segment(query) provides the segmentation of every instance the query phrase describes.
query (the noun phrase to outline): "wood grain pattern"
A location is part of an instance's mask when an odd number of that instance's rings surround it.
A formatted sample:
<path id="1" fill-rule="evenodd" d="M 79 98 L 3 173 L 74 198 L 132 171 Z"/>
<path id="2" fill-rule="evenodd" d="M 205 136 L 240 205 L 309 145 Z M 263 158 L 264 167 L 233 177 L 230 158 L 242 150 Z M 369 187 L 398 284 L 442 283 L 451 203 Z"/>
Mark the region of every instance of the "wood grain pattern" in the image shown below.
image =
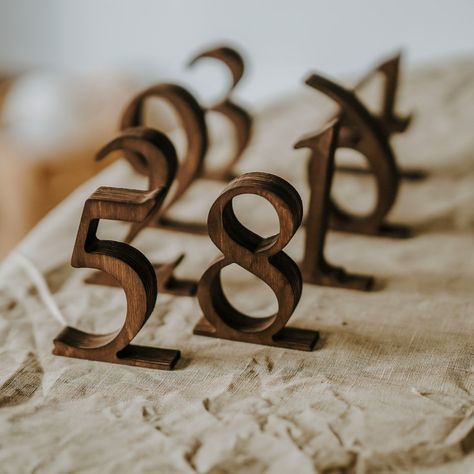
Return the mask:
<path id="1" fill-rule="evenodd" d="M 389 139 L 393 134 L 405 132 L 413 120 L 413 114 L 402 116 L 396 113 L 396 98 L 398 93 L 400 70 L 401 53 L 398 53 L 382 61 L 369 71 L 366 75 L 361 78 L 352 90 L 356 93 L 375 77 L 381 74 L 383 81 L 383 85 L 380 97 L 380 103 L 379 110 L 372 113 L 373 117 L 377 120 Z M 425 171 L 411 168 L 404 169 L 398 168 L 398 172 L 401 179 L 416 181 L 426 178 L 427 174 Z M 371 173 L 368 169 L 355 166 L 338 166 L 338 171 L 351 173 L 366 174 Z"/>
<path id="2" fill-rule="evenodd" d="M 96 160 L 102 160 L 115 151 L 121 151 L 130 160 L 141 163 L 147 171 L 148 181 L 148 192 L 160 188 L 165 188 L 162 203 L 165 203 L 170 189 L 175 179 L 178 167 L 178 163 L 174 147 L 168 138 L 163 134 L 153 129 L 142 127 L 136 127 L 123 130 L 118 136 L 102 148 L 96 155 Z M 179 279 L 174 276 L 174 270 L 184 258 L 184 253 L 173 261 L 164 263 L 154 263 L 154 267 L 158 281 L 158 292 L 182 296 L 194 295 L 197 290 L 197 282 L 190 280 Z M 157 222 L 164 211 L 164 205 L 156 205 L 144 220 L 132 224 L 124 240 L 127 243 L 131 243 L 152 221 Z M 113 286 L 119 286 L 118 282 L 108 274 L 103 272 L 95 272 L 86 279 L 86 283 Z"/>
<path id="3" fill-rule="evenodd" d="M 124 291 L 127 299 L 127 311 L 123 327 L 110 334 L 90 334 L 72 327 L 66 327 L 54 340 L 53 354 L 76 358 L 159 369 L 173 369 L 180 356 L 180 351 L 132 345 L 130 343 L 147 321 L 153 310 L 157 295 L 157 283 L 154 269 L 145 256 L 127 243 L 98 239 L 96 235 L 100 219 L 106 219 L 130 222 L 141 222 L 147 219 L 151 212 L 162 203 L 167 191 L 165 187 L 148 192 L 119 188 L 101 187 L 91 195 L 85 204 L 78 231 L 71 262 L 72 266 L 78 268 L 94 268 L 104 271 L 117 281 Z"/>
<path id="4" fill-rule="evenodd" d="M 250 142 L 252 134 L 252 128 L 253 120 L 251 114 L 243 107 L 232 100 L 231 96 L 233 91 L 237 87 L 243 76 L 245 71 L 245 64 L 242 55 L 236 50 L 228 46 L 220 46 L 203 51 L 194 56 L 188 66 L 193 66 L 202 59 L 210 58 L 218 60 L 226 66 L 230 72 L 232 77 L 232 82 L 227 92 L 222 100 L 206 109 L 207 113 L 212 112 L 219 113 L 228 119 L 234 128 L 236 141 L 236 145 L 234 153 L 230 158 L 227 163 L 218 169 L 206 170 L 203 176 L 203 178 L 224 181 L 229 181 L 236 177 L 233 170 Z"/>
<path id="5" fill-rule="evenodd" d="M 400 177 L 394 155 L 385 133 L 380 124 L 353 93 L 335 82 L 319 74 L 312 74 L 304 82 L 311 87 L 323 93 L 335 101 L 341 107 L 341 126 L 349 125 L 349 130 L 356 130 L 356 133 L 341 133 L 338 142 L 338 147 L 352 149 L 359 152 L 367 159 L 371 172 L 376 180 L 377 198 L 375 205 L 371 212 L 364 215 L 356 215 L 343 209 L 332 199 L 331 204 L 331 214 L 330 227 L 335 230 L 373 235 L 381 235 L 389 237 L 409 237 L 410 231 L 407 226 L 390 224 L 386 222 L 386 217 L 394 205 L 399 189 Z"/>
<path id="6" fill-rule="evenodd" d="M 324 256 L 324 248 L 329 221 L 329 216 L 331 208 L 330 195 L 335 165 L 335 151 L 339 138 L 340 122 L 336 120 L 327 125 L 323 130 L 312 136 L 301 140 L 295 144 L 295 148 L 310 148 L 311 154 L 308 165 L 308 179 L 311 190 L 305 229 L 305 249 L 303 259 L 300 265 L 304 283 L 366 291 L 372 289 L 374 281 L 373 277 L 348 273 L 342 268 L 331 265 Z"/>
<path id="7" fill-rule="evenodd" d="M 209 236 L 223 255 L 204 272 L 198 286 L 198 299 L 204 316 L 193 329 L 195 334 L 232 340 L 309 351 L 313 349 L 318 339 L 318 333 L 314 331 L 285 327 L 299 301 L 302 289 L 302 280 L 301 273 L 296 263 L 284 253 L 283 249 L 291 239 L 300 225 L 302 217 L 302 204 L 300 196 L 292 186 L 281 178 L 267 173 L 247 173 L 232 181 L 221 194 L 210 209 L 208 220 Z M 242 313 L 231 305 L 224 293 L 220 275 L 222 269 L 232 263 L 236 263 L 269 285 L 278 300 L 278 312 L 263 318 L 254 318 Z M 235 215 L 232 204 L 233 198 L 243 194 L 252 194 L 260 196 L 272 204 L 279 218 L 280 230 L 278 234 L 268 238 L 263 238 L 243 226 Z"/>

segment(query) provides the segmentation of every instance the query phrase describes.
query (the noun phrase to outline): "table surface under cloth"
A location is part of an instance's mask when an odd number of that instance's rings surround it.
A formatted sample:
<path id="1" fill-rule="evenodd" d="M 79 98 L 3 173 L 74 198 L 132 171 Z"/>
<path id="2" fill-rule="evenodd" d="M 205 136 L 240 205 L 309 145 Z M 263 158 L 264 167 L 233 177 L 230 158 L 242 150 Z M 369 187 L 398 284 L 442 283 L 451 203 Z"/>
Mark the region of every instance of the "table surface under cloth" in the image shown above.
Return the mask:
<path id="1" fill-rule="evenodd" d="M 0 267 L 0 473 L 114 472 L 200 472 L 223 473 L 399 472 L 474 473 L 474 63 L 466 60 L 416 69 L 404 77 L 399 110 L 416 112 L 412 128 L 392 141 L 402 165 L 425 168 L 430 174 L 426 182 L 404 182 L 390 220 L 414 225 L 417 236 L 403 241 L 330 232 L 326 249 L 329 260 L 353 271 L 376 275 L 382 288 L 366 293 L 304 285 L 303 295 L 290 323 L 295 326 L 320 330 L 321 339 L 315 351 L 309 353 L 193 336 L 191 330 L 202 314 L 195 299 L 159 295 L 156 308 L 135 342 L 182 350 L 182 362 L 174 372 L 145 369 L 52 356 L 52 340 L 61 330 L 14 254 Z M 145 186 L 144 179 L 135 176 L 125 160 L 120 160 L 75 192 L 39 224 L 17 249 L 42 272 L 67 323 L 93 333 L 119 328 L 126 311 L 123 291 L 83 284 L 87 269 L 71 269 L 69 262 L 84 199 L 100 185 Z M 305 178 L 307 150 L 292 150 L 299 137 L 318 128 L 330 115 L 333 105 L 318 92 L 302 89 L 258 111 L 254 142 L 241 162 L 241 169 L 275 172 L 295 184 L 306 203 L 308 195 Z M 198 278 L 218 252 L 208 238 L 148 229 L 135 243 L 152 261 L 171 259 L 184 250 L 187 255 L 177 275 Z M 226 275 L 227 291 L 235 304 L 264 313 L 274 304 L 273 299 L 236 270 Z M 197 182 L 173 212 L 176 217 L 203 220 L 221 186 Z M 265 231 L 275 226 L 274 215 L 258 202 L 240 199 L 238 213 Z M 338 197 L 362 207 L 367 181 L 337 176 Z M 301 229 L 286 249 L 295 260 L 302 255 L 304 233 Z M 101 226 L 100 234 L 120 238 L 126 230 L 123 224 Z M 219 156 L 228 141 L 222 137 L 214 156 Z"/>

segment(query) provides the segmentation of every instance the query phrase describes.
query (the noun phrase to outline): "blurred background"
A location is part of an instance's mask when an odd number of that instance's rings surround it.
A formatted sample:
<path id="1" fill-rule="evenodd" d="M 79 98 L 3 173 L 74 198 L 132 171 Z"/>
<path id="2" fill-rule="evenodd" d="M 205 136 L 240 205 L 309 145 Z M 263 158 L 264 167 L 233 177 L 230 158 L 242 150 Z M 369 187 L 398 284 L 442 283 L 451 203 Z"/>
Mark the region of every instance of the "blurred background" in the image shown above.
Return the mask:
<path id="1" fill-rule="evenodd" d="M 25 235 L 42 216 L 82 182 L 99 170 L 92 158 L 95 150 L 114 135 L 122 108 L 140 88 L 162 80 L 176 80 L 192 88 L 205 103 L 226 89 L 228 78 L 222 76 L 220 67 L 211 62 L 189 71 L 184 67 L 191 56 L 205 47 L 221 43 L 234 44 L 245 53 L 251 67 L 236 94 L 246 103 L 264 104 L 299 86 L 308 70 L 316 69 L 338 78 L 360 74 L 380 58 L 401 48 L 405 50 L 405 64 L 411 65 L 474 56 L 474 2 L 470 0 L 426 0 L 389 2 L 377 0 L 342 1 L 298 0 L 238 0 L 177 0 L 173 2 L 160 0 L 0 0 L 0 258 Z"/>

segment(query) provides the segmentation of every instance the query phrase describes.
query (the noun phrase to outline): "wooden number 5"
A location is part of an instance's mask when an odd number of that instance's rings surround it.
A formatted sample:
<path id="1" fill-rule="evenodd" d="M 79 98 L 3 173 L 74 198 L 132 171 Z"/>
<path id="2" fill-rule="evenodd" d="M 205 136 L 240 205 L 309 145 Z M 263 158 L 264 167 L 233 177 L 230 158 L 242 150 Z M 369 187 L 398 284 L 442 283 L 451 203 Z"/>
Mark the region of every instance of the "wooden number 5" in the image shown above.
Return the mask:
<path id="1" fill-rule="evenodd" d="M 282 251 L 298 229 L 302 218 L 302 205 L 300 196 L 290 184 L 275 175 L 254 172 L 245 174 L 231 182 L 220 195 L 211 208 L 208 217 L 208 229 L 210 238 L 223 254 L 203 275 L 198 286 L 198 298 L 204 316 L 194 329 L 195 334 L 253 343 L 310 351 L 314 348 L 318 338 L 317 332 L 294 328 L 285 327 L 300 299 L 302 288 L 301 274 L 295 262 Z M 268 284 L 275 294 L 278 302 L 278 312 L 265 318 L 254 318 L 242 313 L 232 306 L 224 294 L 220 276 L 222 269 L 232 263 L 236 263 Z M 232 199 L 243 194 L 252 194 L 260 196 L 269 201 L 274 207 L 280 222 L 280 231 L 277 235 L 267 238 L 263 238 L 249 230 L 240 223 L 233 210 Z"/>
<path id="2" fill-rule="evenodd" d="M 67 326 L 54 341 L 54 354 L 71 357 L 144 367 L 164 369 L 173 369 L 180 356 L 180 351 L 132 345 L 130 343 L 146 322 L 153 310 L 157 295 L 157 283 L 154 268 L 141 252 L 126 243 L 98 239 L 96 235 L 100 219 L 106 219 L 130 222 L 142 222 L 159 206 L 167 191 L 166 187 L 147 192 L 119 188 L 101 187 L 90 196 L 85 204 L 78 231 L 71 262 L 73 267 L 82 268 L 93 268 L 104 271 L 116 280 L 125 292 L 127 303 L 127 311 L 123 327 L 114 333 L 95 335 Z"/>

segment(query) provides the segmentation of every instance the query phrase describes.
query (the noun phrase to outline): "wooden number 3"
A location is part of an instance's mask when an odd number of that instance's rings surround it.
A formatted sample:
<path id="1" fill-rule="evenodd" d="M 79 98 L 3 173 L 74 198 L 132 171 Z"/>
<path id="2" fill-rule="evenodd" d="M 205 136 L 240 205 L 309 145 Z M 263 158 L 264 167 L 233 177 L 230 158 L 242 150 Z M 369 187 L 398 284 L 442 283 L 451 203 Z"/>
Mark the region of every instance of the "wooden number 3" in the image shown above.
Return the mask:
<path id="1" fill-rule="evenodd" d="M 71 262 L 73 267 L 84 268 L 94 268 L 105 272 L 115 279 L 124 290 L 127 302 L 127 311 L 123 327 L 114 333 L 95 335 L 67 326 L 54 341 L 54 354 L 71 357 L 144 367 L 164 369 L 173 369 L 180 356 L 180 351 L 132 345 L 130 343 L 144 325 L 154 309 L 157 296 L 157 281 L 154 268 L 145 256 L 139 251 L 126 243 L 99 239 L 96 235 L 100 219 L 105 219 L 139 223 L 147 220 L 162 203 L 168 190 L 165 186 L 149 191 L 145 191 L 108 187 L 101 187 L 88 198 L 85 204 L 79 227 Z M 169 147 L 173 147 L 164 135 L 160 134 L 161 141 Z"/>
<path id="2" fill-rule="evenodd" d="M 206 270 L 198 285 L 198 299 L 204 315 L 194 329 L 195 334 L 210 336 L 233 340 L 309 351 L 313 349 L 318 339 L 318 332 L 294 328 L 285 327 L 300 299 L 302 288 L 302 280 L 300 271 L 296 263 L 282 251 L 293 236 L 301 223 L 302 215 L 302 204 L 300 196 L 294 188 L 283 179 L 271 174 L 254 172 L 245 174 L 231 182 L 220 195 L 211 208 L 208 217 L 208 229 L 210 238 L 224 255 Z M 222 269 L 235 262 L 268 284 L 275 294 L 278 302 L 278 312 L 265 318 L 253 318 L 242 313 L 232 306 L 224 294 L 220 276 Z M 233 198 L 243 194 L 255 194 L 269 201 L 274 207 L 280 222 L 280 231 L 277 235 L 267 238 L 263 238 L 243 226 L 235 215 L 232 204 Z"/>

